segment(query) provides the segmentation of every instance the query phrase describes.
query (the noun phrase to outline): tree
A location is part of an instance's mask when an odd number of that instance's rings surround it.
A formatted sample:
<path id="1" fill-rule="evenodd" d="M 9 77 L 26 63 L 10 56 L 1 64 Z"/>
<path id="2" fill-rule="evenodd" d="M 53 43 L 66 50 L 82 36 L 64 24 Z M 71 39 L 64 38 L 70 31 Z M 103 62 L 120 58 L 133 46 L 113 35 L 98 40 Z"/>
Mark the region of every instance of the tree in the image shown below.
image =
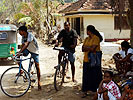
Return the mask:
<path id="1" fill-rule="evenodd" d="M 110 0 L 111 2 L 111 4 L 113 11 L 114 12 L 119 15 L 120 23 L 120 27 L 121 25 L 122 17 L 125 13 L 127 15 L 128 21 L 130 28 L 130 41 L 132 48 L 133 46 L 133 19 L 132 21 L 133 17 L 133 0 Z M 121 26 L 120 29 L 121 31 Z"/>

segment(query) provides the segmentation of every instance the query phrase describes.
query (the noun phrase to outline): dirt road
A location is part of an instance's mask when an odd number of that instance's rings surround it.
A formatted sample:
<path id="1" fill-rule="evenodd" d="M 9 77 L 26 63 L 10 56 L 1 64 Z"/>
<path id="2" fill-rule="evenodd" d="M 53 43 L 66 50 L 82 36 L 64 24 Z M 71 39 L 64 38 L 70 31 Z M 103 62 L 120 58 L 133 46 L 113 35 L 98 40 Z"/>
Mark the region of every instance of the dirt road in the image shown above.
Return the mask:
<path id="1" fill-rule="evenodd" d="M 54 51 L 51 46 L 49 48 L 48 46 L 43 44 L 44 43 L 39 42 L 40 51 L 39 49 L 40 55 L 40 60 L 41 76 L 42 90 L 40 91 L 37 90 L 37 83 L 34 88 L 32 88 L 23 96 L 19 98 L 12 98 L 8 97 L 1 92 L 1 89 L 0 92 L 0 100 L 82 100 L 80 99 L 87 100 L 92 100 L 92 94 L 89 96 L 85 98 L 81 98 L 82 92 L 81 92 L 82 74 L 82 69 L 83 53 L 81 51 L 81 45 L 77 46 L 76 51 L 76 63 L 75 61 L 76 69 L 76 76 L 75 78 L 77 82 L 72 82 L 71 78 L 70 79 L 66 79 L 66 81 L 63 85 L 63 87 L 60 91 L 56 92 L 54 88 L 53 82 L 55 69 L 54 68 L 55 65 L 57 65 L 57 59 L 58 51 Z M 106 57 L 106 61 L 109 61 L 111 57 L 110 55 L 104 55 L 103 57 L 103 65 L 108 68 L 108 64 L 105 62 L 105 58 L 104 57 Z M 2 65 L 4 66 L 0 66 L 0 76 L 2 72 L 9 67 L 11 67 L 8 65 Z M 70 68 L 69 66 L 69 71 L 67 75 L 67 76 L 71 77 L 71 74 Z M 112 63 L 112 62 L 109 63 L 113 65 L 109 65 L 111 66 L 115 66 Z"/>

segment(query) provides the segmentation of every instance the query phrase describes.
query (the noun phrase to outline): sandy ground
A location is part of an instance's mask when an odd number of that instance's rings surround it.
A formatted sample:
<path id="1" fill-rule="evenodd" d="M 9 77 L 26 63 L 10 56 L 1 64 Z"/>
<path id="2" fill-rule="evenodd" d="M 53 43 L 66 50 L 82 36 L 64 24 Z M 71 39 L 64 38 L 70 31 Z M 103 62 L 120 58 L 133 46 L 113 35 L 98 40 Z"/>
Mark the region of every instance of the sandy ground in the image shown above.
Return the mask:
<path id="1" fill-rule="evenodd" d="M 40 62 L 41 76 L 42 90 L 40 91 L 37 90 L 37 85 L 36 83 L 35 87 L 30 89 L 24 96 L 17 98 L 11 98 L 5 95 L 0 91 L 0 100 L 82 100 L 80 99 L 87 100 L 92 100 L 93 95 L 90 92 L 90 96 L 89 96 L 85 98 L 81 98 L 82 94 L 81 90 L 82 78 L 82 68 L 83 54 L 81 51 L 81 45 L 78 45 L 76 49 L 76 63 L 75 61 L 76 69 L 75 78 L 77 82 L 72 82 L 71 78 L 69 79 L 65 79 L 66 82 L 64 83 L 62 88 L 61 90 L 57 92 L 54 88 L 53 81 L 54 83 L 54 73 L 55 71 L 54 66 L 57 65 L 57 59 L 58 51 L 56 51 L 52 49 L 54 47 L 45 45 L 43 43 L 39 41 L 40 53 Z M 114 64 L 112 59 L 111 61 L 112 54 L 108 55 L 107 54 L 103 54 L 102 65 L 103 65 L 103 69 L 110 68 L 114 68 Z M 8 65 L 3 65 L 5 66 L 0 66 L 2 70 L 1 69 L 0 74 L 9 67 L 11 67 Z M 67 76 L 71 77 L 70 64 L 69 66 L 69 71 L 67 74 Z"/>

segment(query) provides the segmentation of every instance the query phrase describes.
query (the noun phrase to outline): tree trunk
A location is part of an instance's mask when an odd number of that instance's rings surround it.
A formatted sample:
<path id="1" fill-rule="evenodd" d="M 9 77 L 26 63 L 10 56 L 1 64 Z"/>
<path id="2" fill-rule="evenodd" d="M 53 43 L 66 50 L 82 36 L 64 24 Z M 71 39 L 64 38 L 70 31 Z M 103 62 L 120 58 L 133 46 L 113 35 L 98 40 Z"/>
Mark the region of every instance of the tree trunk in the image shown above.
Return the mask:
<path id="1" fill-rule="evenodd" d="M 129 0 L 130 13 L 129 17 L 130 19 L 129 18 L 131 30 L 130 36 L 130 40 L 132 48 L 133 48 L 133 0 Z"/>

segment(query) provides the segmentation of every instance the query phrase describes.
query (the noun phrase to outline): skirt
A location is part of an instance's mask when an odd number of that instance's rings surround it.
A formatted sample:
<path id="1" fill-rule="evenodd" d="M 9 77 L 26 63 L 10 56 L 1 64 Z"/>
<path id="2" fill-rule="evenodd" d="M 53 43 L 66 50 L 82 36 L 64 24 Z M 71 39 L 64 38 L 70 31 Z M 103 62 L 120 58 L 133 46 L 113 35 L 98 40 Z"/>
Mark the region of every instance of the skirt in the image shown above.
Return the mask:
<path id="1" fill-rule="evenodd" d="M 89 91 L 96 92 L 98 87 L 99 87 L 99 85 L 102 79 L 102 75 L 101 66 L 89 67 L 89 63 L 88 62 L 84 62 L 83 65 L 83 71 L 82 86 L 82 91 L 85 92 Z"/>

